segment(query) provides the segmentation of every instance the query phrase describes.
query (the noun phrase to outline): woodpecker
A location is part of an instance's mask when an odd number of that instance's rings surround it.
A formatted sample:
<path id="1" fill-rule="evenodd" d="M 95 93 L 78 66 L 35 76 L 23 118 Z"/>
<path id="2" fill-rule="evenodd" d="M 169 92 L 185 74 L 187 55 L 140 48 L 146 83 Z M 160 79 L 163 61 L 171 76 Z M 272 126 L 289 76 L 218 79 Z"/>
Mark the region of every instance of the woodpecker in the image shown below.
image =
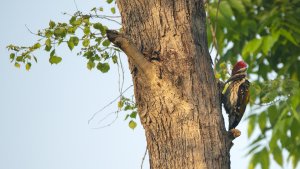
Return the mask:
<path id="1" fill-rule="evenodd" d="M 229 130 L 233 129 L 238 125 L 241 120 L 244 113 L 247 105 L 249 101 L 249 91 L 250 83 L 247 79 L 247 64 L 243 61 L 238 61 L 234 66 L 232 70 L 231 76 L 225 83 L 225 85 L 224 89 L 222 93 L 222 101 L 224 105 L 225 110 L 229 117 Z"/>

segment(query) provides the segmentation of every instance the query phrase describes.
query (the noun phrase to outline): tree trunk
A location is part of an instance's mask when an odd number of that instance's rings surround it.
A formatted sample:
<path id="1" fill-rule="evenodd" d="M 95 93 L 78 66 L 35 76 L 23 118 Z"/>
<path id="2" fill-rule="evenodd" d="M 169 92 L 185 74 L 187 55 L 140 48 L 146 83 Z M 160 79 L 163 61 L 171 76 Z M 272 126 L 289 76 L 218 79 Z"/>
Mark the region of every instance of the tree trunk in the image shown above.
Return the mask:
<path id="1" fill-rule="evenodd" d="M 228 139 L 221 111 L 220 92 L 213 74 L 212 63 L 208 50 L 207 42 L 204 4 L 203 0 L 118 0 L 117 3 L 121 13 L 124 34 L 128 40 L 127 45 L 120 40 L 114 43 L 120 46 L 128 56 L 133 78 L 135 90 L 135 96 L 140 118 L 145 131 L 150 160 L 150 169 L 230 169 L 230 163 L 229 153 L 230 147 L 230 140 Z M 126 47 L 134 44 L 131 50 Z M 139 57 L 136 53 L 140 52 Z"/>

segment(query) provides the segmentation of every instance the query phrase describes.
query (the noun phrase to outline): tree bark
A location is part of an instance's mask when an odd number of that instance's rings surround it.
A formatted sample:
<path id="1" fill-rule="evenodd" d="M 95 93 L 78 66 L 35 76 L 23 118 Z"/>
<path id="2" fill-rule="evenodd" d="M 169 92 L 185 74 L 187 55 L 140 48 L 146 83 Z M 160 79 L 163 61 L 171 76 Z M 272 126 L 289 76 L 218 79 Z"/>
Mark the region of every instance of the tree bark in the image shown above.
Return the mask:
<path id="1" fill-rule="evenodd" d="M 230 169 L 230 163 L 229 151 L 231 141 L 227 135 L 221 111 L 220 91 L 214 76 L 207 44 L 204 2 L 199 0 L 119 0 L 117 2 L 122 17 L 123 35 L 117 37 L 109 36 L 110 40 L 117 45 L 127 54 L 133 78 L 135 90 L 135 96 L 140 118 L 146 134 L 151 169 Z"/>

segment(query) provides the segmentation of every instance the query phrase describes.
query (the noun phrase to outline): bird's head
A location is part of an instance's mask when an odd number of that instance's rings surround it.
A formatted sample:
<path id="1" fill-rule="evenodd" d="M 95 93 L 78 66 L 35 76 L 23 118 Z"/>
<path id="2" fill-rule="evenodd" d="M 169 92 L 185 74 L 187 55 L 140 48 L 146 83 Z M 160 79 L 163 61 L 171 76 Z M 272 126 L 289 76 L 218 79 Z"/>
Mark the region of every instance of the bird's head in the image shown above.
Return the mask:
<path id="1" fill-rule="evenodd" d="M 234 74 L 242 73 L 246 72 L 248 66 L 247 65 L 244 61 L 240 61 L 236 63 L 233 68 L 232 71 L 231 75 L 236 75 Z"/>

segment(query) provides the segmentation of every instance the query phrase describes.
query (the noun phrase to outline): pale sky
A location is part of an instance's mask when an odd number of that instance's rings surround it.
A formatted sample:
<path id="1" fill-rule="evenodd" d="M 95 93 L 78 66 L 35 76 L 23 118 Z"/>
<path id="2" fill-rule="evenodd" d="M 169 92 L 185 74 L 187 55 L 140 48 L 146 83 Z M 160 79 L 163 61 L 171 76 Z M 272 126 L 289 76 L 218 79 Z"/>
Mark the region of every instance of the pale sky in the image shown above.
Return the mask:
<path id="1" fill-rule="evenodd" d="M 66 21 L 68 17 L 61 15 L 62 11 L 72 13 L 76 10 L 73 0 L 54 0 L 50 1 L 42 0 L 14 0 L 6 1 L 2 0 L 0 7 L 0 16 L 1 20 L 0 33 L 0 130 L 1 137 L 0 142 L 0 169 L 136 169 L 140 167 L 146 146 L 144 131 L 140 123 L 133 132 L 127 125 L 129 121 L 124 121 L 125 113 L 120 113 L 116 122 L 109 127 L 102 129 L 92 129 L 92 125 L 88 125 L 88 120 L 93 114 L 119 95 L 118 90 L 118 79 L 116 66 L 112 66 L 110 73 L 103 74 L 96 70 L 90 71 L 86 68 L 86 59 L 68 51 L 67 47 L 58 49 L 57 53 L 64 58 L 59 65 L 50 65 L 48 61 L 48 53 L 42 52 L 37 53 L 38 63 L 32 65 L 32 69 L 28 72 L 23 68 L 17 70 L 9 60 L 9 54 L 5 47 L 9 44 L 28 45 L 33 43 L 38 39 L 27 31 L 25 24 L 33 31 L 46 27 L 50 19 L 56 21 Z M 246 123 L 244 120 L 238 127 L 243 135 L 234 141 L 234 146 L 231 151 L 231 161 L 232 169 L 240 169 L 247 168 L 249 162 L 245 157 L 247 144 L 248 144 Z M 91 9 L 95 6 L 105 5 L 105 1 L 87 0 L 77 0 L 78 8 L 83 11 Z M 95 123 L 109 113 L 117 109 L 116 103 L 96 116 Z M 132 83 L 125 56 L 123 55 L 126 73 L 125 82 L 125 88 Z M 149 168 L 147 158 L 143 169 Z M 104 124 L 109 123 L 115 116 L 106 120 Z M 132 95 L 132 88 L 127 94 Z"/>

